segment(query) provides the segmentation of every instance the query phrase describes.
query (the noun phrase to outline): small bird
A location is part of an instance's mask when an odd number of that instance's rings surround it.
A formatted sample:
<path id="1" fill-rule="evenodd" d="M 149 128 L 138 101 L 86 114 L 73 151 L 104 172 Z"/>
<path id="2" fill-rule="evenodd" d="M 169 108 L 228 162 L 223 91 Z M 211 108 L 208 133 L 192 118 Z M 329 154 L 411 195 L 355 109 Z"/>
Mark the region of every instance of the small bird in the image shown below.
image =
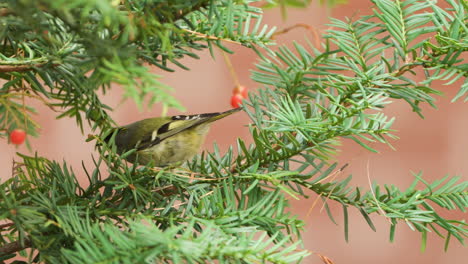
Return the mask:
<path id="1" fill-rule="evenodd" d="M 170 117 L 160 117 L 144 119 L 122 127 L 117 128 L 114 142 L 117 148 L 117 152 L 121 154 L 136 148 L 136 152 L 126 157 L 126 160 L 133 163 L 138 160 L 139 164 L 148 165 L 151 161 L 153 166 L 162 167 L 172 165 L 186 161 L 195 155 L 199 150 L 209 129 L 210 124 L 215 121 L 223 118 L 239 111 L 242 108 L 236 108 L 224 112 L 200 114 L 196 115 L 178 115 Z M 113 134 L 110 134 L 106 140 L 109 141 Z"/>

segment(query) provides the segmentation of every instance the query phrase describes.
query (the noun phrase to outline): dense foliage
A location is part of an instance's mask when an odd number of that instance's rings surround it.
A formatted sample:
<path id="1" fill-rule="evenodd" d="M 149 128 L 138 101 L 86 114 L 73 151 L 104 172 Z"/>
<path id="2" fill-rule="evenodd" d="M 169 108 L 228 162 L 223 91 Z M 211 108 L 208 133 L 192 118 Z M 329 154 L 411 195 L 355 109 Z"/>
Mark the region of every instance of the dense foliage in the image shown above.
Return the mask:
<path id="1" fill-rule="evenodd" d="M 423 247 L 429 231 L 434 231 L 448 242 L 452 236 L 463 244 L 468 228 L 464 221 L 443 218 L 435 208 L 465 211 L 468 204 L 468 182 L 447 176 L 433 183 L 425 181 L 423 175 L 415 175 L 414 184 L 404 191 L 394 186 L 373 185 L 370 191 L 348 185 L 350 178 L 334 181 L 332 176 L 344 166 L 327 162 L 336 151 L 338 138 L 349 138 L 373 152 L 370 142 L 389 143 L 393 120 L 382 111 L 393 100 L 405 100 L 418 115 L 422 116 L 421 104 L 435 105 L 434 95 L 441 94 L 431 85 L 436 80 L 451 84 L 460 79 L 464 80 L 454 101 L 468 98 L 468 65 L 465 60 L 468 49 L 467 1 L 447 0 L 442 4 L 429 0 L 374 0 L 374 14 L 344 21 L 334 19 L 320 46 L 294 44 L 294 48 L 274 47 L 271 37 L 276 28 L 262 24 L 262 9 L 256 1 L 210 0 L 127 0 L 123 1 L 83 0 L 8 0 L 0 2 L 0 129 L 0 137 L 7 139 L 9 130 L 24 128 L 29 135 L 37 135 L 39 126 L 31 116 L 36 110 L 24 104 L 24 98 L 38 99 L 52 109 L 61 109 L 56 118 L 72 117 L 81 129 L 86 121 L 99 135 L 115 124 L 108 114 L 112 109 L 101 102 L 98 94 L 109 90 L 114 82 L 122 85 L 126 95 L 139 105 L 159 103 L 166 107 L 183 108 L 170 94 L 171 88 L 161 83 L 148 69 L 148 64 L 169 71 L 188 68 L 179 61 L 187 56 L 197 59 L 197 50 L 218 48 L 231 53 L 224 43 L 233 42 L 255 50 L 260 60 L 252 78 L 261 85 L 257 93 L 251 93 L 243 108 L 252 120 L 250 129 L 254 144 L 247 145 L 240 139 L 225 153 L 205 153 L 179 168 L 152 168 L 125 163 L 115 152 L 115 146 L 106 144 L 99 136 L 92 138 L 101 144 L 94 168 L 84 168 L 89 181 L 87 187 L 80 186 L 73 170 L 68 165 L 39 156 L 20 155 L 22 162 L 15 163 L 11 178 L 1 183 L 0 194 L 0 261 L 13 258 L 18 251 L 27 248 L 29 262 L 66 263 L 195 263 L 199 262 L 238 263 L 297 263 L 311 253 L 300 248 L 303 222 L 287 211 L 287 197 L 306 199 L 306 189 L 315 192 L 321 199 L 338 202 L 343 207 L 345 239 L 348 232 L 348 210 L 354 208 L 360 211 L 370 227 L 375 229 L 369 214 L 379 214 L 391 220 L 390 241 L 394 236 L 396 226 L 402 222 L 421 233 Z M 269 6 L 306 5 L 309 1 L 267 1 Z M 334 221 L 327 202 L 323 204 L 330 217 Z"/>

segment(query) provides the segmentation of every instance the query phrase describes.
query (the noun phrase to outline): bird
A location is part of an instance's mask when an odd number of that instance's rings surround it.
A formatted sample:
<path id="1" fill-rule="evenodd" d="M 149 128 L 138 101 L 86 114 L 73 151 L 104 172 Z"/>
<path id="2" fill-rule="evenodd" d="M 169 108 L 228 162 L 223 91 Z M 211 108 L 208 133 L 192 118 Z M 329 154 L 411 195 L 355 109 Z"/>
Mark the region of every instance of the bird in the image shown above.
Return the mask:
<path id="1" fill-rule="evenodd" d="M 137 162 L 142 165 L 152 165 L 156 167 L 164 167 L 172 165 L 180 164 L 197 154 L 209 130 L 211 123 L 228 116 L 241 110 L 241 108 L 235 108 L 223 112 L 207 113 L 192 115 L 179 115 L 144 119 L 127 125 L 115 128 L 111 134 L 106 137 L 105 141 L 109 142 L 113 138 L 118 154 L 122 154 L 133 149 L 137 150 L 129 155 L 125 155 L 125 160 L 132 163 Z"/>

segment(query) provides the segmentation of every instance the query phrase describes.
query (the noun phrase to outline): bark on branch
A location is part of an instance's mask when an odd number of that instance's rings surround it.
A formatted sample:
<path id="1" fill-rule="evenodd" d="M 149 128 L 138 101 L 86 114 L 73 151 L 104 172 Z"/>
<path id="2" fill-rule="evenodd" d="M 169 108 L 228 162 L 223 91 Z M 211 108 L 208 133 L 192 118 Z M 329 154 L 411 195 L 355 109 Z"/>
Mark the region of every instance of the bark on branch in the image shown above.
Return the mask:
<path id="1" fill-rule="evenodd" d="M 32 244 L 28 237 L 26 238 L 22 244 L 21 241 L 16 241 L 9 243 L 6 244 L 1 247 L 0 248 L 0 257 L 2 257 L 19 251 L 23 250 L 32 246 Z"/>
<path id="2" fill-rule="evenodd" d="M 48 63 L 39 63 L 41 64 L 25 65 L 0 65 L 0 72 L 21 72 L 33 70 L 35 68 L 42 67 L 46 65 Z M 52 64 L 52 66 L 58 66 L 58 64 Z"/>

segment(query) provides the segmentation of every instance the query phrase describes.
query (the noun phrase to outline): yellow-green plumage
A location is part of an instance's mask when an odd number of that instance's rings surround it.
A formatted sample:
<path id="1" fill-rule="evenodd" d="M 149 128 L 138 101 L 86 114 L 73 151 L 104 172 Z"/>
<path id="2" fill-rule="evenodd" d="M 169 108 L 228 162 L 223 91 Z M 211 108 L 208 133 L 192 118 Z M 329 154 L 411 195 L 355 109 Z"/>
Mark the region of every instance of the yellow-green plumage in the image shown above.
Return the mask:
<path id="1" fill-rule="evenodd" d="M 120 154 L 135 148 L 137 149 L 136 153 L 125 157 L 128 161 L 134 163 L 138 158 L 138 163 L 143 164 L 147 164 L 151 162 L 155 166 L 161 167 L 177 163 L 186 161 L 196 154 L 199 150 L 209 129 L 210 124 L 215 121 L 241 110 L 238 108 L 234 109 L 219 113 L 211 113 L 196 115 L 181 115 L 169 117 L 161 117 L 145 119 L 119 128 L 115 137 L 115 143 Z"/>

